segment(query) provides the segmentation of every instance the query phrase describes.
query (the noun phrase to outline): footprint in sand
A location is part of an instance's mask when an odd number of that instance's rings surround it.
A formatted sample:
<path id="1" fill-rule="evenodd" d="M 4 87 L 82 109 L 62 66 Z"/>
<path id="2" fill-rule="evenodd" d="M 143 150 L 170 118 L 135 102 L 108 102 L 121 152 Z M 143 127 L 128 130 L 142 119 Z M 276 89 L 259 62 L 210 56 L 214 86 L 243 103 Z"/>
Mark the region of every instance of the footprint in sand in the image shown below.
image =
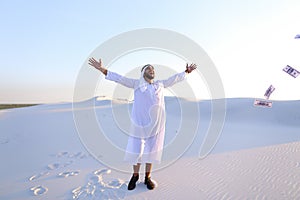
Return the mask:
<path id="1" fill-rule="evenodd" d="M 111 169 L 102 169 L 96 171 L 92 174 L 90 176 L 86 185 L 78 187 L 73 190 L 72 191 L 73 196 L 71 197 L 74 199 L 87 199 L 85 200 L 94 199 L 124 199 L 126 195 L 127 191 L 127 186 L 123 180 L 117 179 L 113 179 L 109 178 L 106 182 L 104 179 L 103 175 L 107 175 L 111 173 Z"/>
<path id="2" fill-rule="evenodd" d="M 63 167 L 65 167 L 70 165 L 74 162 L 71 160 L 63 164 Z"/>
<path id="3" fill-rule="evenodd" d="M 0 144 L 6 144 L 10 141 L 9 140 L 8 138 L 0 138 Z"/>
<path id="4" fill-rule="evenodd" d="M 93 173 L 96 175 L 102 176 L 102 174 L 110 174 L 111 172 L 111 170 L 109 169 L 103 169 L 101 170 L 97 170 Z"/>
<path id="5" fill-rule="evenodd" d="M 69 161 L 62 164 L 58 163 L 56 163 L 48 164 L 46 168 L 48 169 L 46 170 L 57 170 L 57 169 L 66 167 L 72 164 L 73 162 L 74 161 Z"/>
<path id="6" fill-rule="evenodd" d="M 74 170 L 76 171 L 70 171 L 62 172 L 57 175 L 58 177 L 62 177 L 65 178 L 71 176 L 75 176 L 79 174 L 79 170 Z"/>
<path id="7" fill-rule="evenodd" d="M 48 164 L 46 168 L 49 170 L 55 170 L 57 169 L 66 167 L 74 163 L 74 160 L 69 160 L 72 159 L 83 159 L 88 157 L 88 154 L 86 154 L 82 152 L 74 153 L 75 154 L 65 151 L 54 154 L 51 154 L 51 156 L 54 156 L 58 158 L 63 162 L 59 163 L 61 162 L 56 163 Z"/>
<path id="8" fill-rule="evenodd" d="M 82 152 L 80 152 L 73 154 L 69 154 L 68 157 L 71 158 L 76 158 L 83 159 L 88 157 L 88 155 Z"/>
<path id="9" fill-rule="evenodd" d="M 35 196 L 37 196 L 45 194 L 48 190 L 48 188 L 41 186 L 36 186 L 29 189 L 32 191 Z"/>
<path id="10" fill-rule="evenodd" d="M 69 153 L 67 152 L 60 152 L 56 154 L 56 157 L 62 157 L 67 155 Z"/>
<path id="11" fill-rule="evenodd" d="M 66 151 L 62 151 L 64 152 L 59 152 L 59 153 L 52 155 L 59 158 L 63 157 L 68 158 L 77 158 L 81 159 L 86 158 L 90 155 L 83 152 L 71 153 L 70 153 Z"/>
<path id="12" fill-rule="evenodd" d="M 58 163 L 55 163 L 47 165 L 47 169 L 50 170 L 54 170 L 59 168 L 60 164 Z"/>
<path id="13" fill-rule="evenodd" d="M 42 177 L 46 176 L 50 174 L 49 172 L 41 172 L 39 173 L 34 175 L 29 178 L 29 181 L 33 181 Z"/>

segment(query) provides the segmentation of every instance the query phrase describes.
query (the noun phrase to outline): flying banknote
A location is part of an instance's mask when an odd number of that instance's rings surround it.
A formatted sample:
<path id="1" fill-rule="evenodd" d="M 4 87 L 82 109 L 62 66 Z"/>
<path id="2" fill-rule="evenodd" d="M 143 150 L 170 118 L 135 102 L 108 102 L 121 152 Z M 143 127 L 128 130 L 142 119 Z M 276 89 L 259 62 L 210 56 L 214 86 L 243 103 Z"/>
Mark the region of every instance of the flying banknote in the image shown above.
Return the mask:
<path id="1" fill-rule="evenodd" d="M 284 68 L 283 67 L 283 71 L 284 71 L 295 78 L 300 74 L 300 72 L 292 67 L 288 65 Z"/>
<path id="2" fill-rule="evenodd" d="M 270 85 L 268 89 L 266 91 L 264 95 L 265 98 L 268 99 L 270 98 L 270 96 L 275 89 L 276 88 L 272 85 Z"/>

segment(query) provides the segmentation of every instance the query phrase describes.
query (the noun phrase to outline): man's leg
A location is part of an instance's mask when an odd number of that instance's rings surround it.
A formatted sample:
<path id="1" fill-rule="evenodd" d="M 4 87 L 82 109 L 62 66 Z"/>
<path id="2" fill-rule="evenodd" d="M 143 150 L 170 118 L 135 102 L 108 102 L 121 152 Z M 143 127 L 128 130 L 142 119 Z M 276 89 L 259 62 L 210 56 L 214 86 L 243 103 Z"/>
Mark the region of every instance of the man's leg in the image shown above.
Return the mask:
<path id="1" fill-rule="evenodd" d="M 148 186 L 146 187 L 150 190 L 154 189 L 155 186 L 151 179 L 152 163 L 146 163 L 145 172 L 145 181 L 144 183 Z"/>
<path id="2" fill-rule="evenodd" d="M 145 177 L 150 177 L 152 169 L 152 163 L 146 163 L 145 172 Z"/>
<path id="3" fill-rule="evenodd" d="M 136 182 L 138 181 L 139 177 L 139 173 L 140 165 L 142 164 L 138 163 L 135 165 L 133 165 L 133 176 L 132 176 L 130 181 L 128 185 L 128 190 L 133 190 L 136 186 Z"/>
<path id="4" fill-rule="evenodd" d="M 142 164 L 138 163 L 135 165 L 133 165 L 133 173 L 134 171 L 133 175 L 135 176 L 139 175 L 140 165 Z"/>

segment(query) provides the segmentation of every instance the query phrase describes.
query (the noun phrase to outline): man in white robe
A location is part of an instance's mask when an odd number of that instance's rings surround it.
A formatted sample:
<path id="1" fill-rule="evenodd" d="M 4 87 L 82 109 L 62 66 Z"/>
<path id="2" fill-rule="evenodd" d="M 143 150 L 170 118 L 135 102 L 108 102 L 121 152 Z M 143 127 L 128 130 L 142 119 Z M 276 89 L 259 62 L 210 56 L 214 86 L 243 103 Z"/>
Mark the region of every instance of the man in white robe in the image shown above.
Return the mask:
<path id="1" fill-rule="evenodd" d="M 125 160 L 132 164 L 134 173 L 128 185 L 128 190 L 132 190 L 134 189 L 139 178 L 139 170 L 141 164 L 146 164 L 145 171 L 145 179 L 144 183 L 146 184 L 148 189 L 152 190 L 155 186 L 150 177 L 152 167 L 152 163 L 159 163 L 161 160 L 163 148 L 165 131 L 165 106 L 163 90 L 185 79 L 187 73 L 191 72 L 196 68 L 196 64 L 186 65 L 186 71 L 176 74 L 165 80 L 154 81 L 155 75 L 154 67 L 152 65 L 148 64 L 143 67 L 141 71 L 141 75 L 140 79 L 133 79 L 122 76 L 114 72 L 109 71 L 102 66 L 101 58 L 98 61 L 93 58 L 89 58 L 89 64 L 102 72 L 107 80 L 114 81 L 127 87 L 134 89 L 134 101 L 131 116 L 131 130 L 126 149 Z"/>

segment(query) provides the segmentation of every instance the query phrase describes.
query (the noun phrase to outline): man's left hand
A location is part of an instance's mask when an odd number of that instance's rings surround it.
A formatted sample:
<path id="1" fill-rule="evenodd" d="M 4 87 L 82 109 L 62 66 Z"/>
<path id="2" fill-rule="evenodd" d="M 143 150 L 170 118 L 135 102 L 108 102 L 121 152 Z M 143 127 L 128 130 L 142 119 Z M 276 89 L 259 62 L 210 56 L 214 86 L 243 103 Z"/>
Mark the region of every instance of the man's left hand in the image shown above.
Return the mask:
<path id="1" fill-rule="evenodd" d="M 185 72 L 188 73 L 190 73 L 197 68 L 197 65 L 193 63 L 189 65 L 187 64 L 189 63 L 187 63 Z"/>

